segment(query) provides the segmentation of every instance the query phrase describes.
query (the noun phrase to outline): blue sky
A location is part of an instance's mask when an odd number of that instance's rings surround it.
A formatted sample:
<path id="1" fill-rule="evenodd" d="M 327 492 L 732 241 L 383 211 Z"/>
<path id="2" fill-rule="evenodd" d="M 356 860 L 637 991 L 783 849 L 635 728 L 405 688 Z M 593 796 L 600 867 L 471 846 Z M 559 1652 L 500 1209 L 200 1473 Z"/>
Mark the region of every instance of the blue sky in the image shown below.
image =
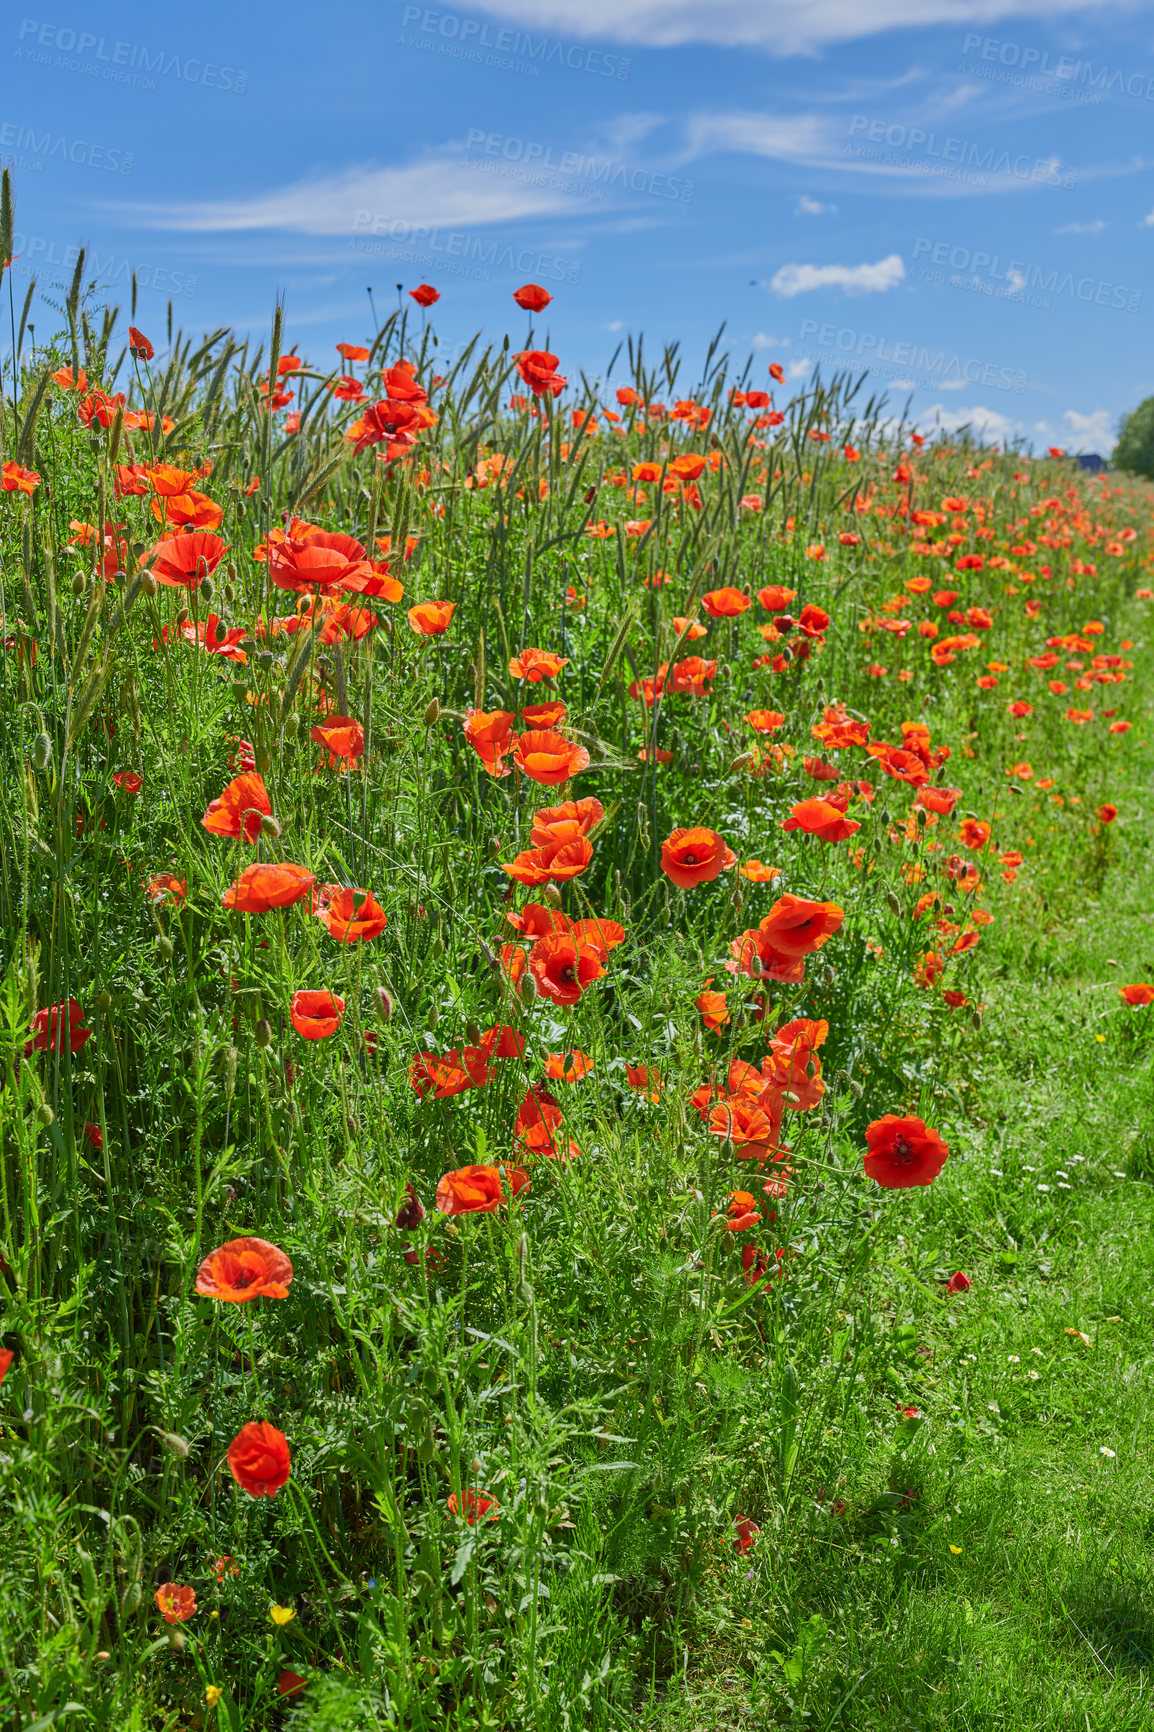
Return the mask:
<path id="1" fill-rule="evenodd" d="M 380 312 L 423 279 L 442 290 L 432 321 L 449 355 L 476 330 L 524 343 L 526 322 L 509 297 L 524 280 L 540 281 L 556 298 L 538 327 L 570 375 L 601 376 L 618 341 L 643 332 L 651 354 L 679 340 L 688 391 L 718 325 L 759 386 L 777 360 L 797 390 L 819 366 L 870 365 L 870 386 L 912 406 L 921 425 L 974 423 L 992 437 L 1108 452 L 1119 415 L 1154 389 L 1149 330 L 1154 307 L 1154 14 L 1148 6 L 960 0 L 469 0 L 458 7 L 383 0 L 249 7 L 207 0 L 193 11 L 106 0 L 97 8 L 38 10 L 10 10 L 0 31 L 0 158 L 12 166 L 17 200 L 17 295 L 33 273 L 52 297 L 80 243 L 126 308 L 128 269 L 139 272 L 138 325 L 160 338 L 169 294 L 184 329 L 266 331 L 279 293 L 297 352 L 327 366 L 337 340 L 362 341 L 370 327 L 367 286 Z M 41 335 L 58 321 L 39 305 Z"/>

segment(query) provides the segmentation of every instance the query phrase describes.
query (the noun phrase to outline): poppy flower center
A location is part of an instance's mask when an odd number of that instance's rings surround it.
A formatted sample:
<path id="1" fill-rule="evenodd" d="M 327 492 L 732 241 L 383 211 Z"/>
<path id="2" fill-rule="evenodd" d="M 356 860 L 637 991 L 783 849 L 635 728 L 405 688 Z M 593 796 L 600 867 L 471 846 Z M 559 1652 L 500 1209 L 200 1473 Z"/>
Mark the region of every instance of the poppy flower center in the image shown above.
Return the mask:
<path id="1" fill-rule="evenodd" d="M 693 866 L 699 863 L 696 854 L 690 850 L 683 857 L 683 864 Z"/>
<path id="2" fill-rule="evenodd" d="M 569 964 L 563 967 L 560 971 L 559 977 L 562 983 L 568 985 L 576 984 L 577 977 L 574 965 Z"/>
<path id="3" fill-rule="evenodd" d="M 899 1135 L 895 1141 L 894 1149 L 895 1159 L 902 1164 L 911 1164 L 914 1158 L 914 1152 L 908 1140 L 903 1136 Z"/>

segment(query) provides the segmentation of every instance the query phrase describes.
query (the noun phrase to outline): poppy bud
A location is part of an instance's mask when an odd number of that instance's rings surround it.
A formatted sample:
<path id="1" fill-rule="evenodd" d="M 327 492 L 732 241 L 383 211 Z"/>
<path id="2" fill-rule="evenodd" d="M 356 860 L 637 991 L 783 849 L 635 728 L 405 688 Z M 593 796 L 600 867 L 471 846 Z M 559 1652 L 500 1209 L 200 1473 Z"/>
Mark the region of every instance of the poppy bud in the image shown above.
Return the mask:
<path id="1" fill-rule="evenodd" d="M 158 592 L 159 584 L 153 573 L 147 571 L 142 574 L 140 582 L 141 593 L 150 598 L 155 597 Z M 184 617 L 187 621 L 187 611 Z"/>
<path id="2" fill-rule="evenodd" d="M 223 591 L 224 598 L 229 604 L 235 601 L 235 586 L 231 583 L 225 583 Z"/>
<path id="3" fill-rule="evenodd" d="M 980 1031 L 983 1025 L 983 1019 L 980 1011 L 975 1009 L 972 1015 L 972 1026 L 976 1031 Z"/>
<path id="4" fill-rule="evenodd" d="M 101 1662 L 106 1662 L 111 1659 L 111 1655 L 109 1651 L 101 1650 L 96 1653 L 96 1659 Z"/>
<path id="5" fill-rule="evenodd" d="M 105 1012 L 111 1008 L 112 1000 L 111 994 L 107 989 L 103 989 L 96 995 L 95 1004 L 98 1010 Z"/>
<path id="6" fill-rule="evenodd" d="M 169 1645 L 177 1653 L 183 1652 L 185 1645 L 185 1640 L 183 1632 L 178 1628 L 172 1631 L 169 1636 Z"/>
<path id="7" fill-rule="evenodd" d="M 220 644 L 225 642 L 227 635 L 227 627 L 222 619 L 218 619 L 214 628 L 214 638 L 216 643 Z"/>
<path id="8" fill-rule="evenodd" d="M 265 749 L 259 749 L 256 754 L 257 767 L 262 773 L 266 773 L 271 769 L 272 761 L 271 754 Z"/>
<path id="9" fill-rule="evenodd" d="M 283 725 L 286 736 L 290 738 L 294 738 L 300 730 L 300 715 L 296 712 L 292 712 L 285 719 Z"/>
<path id="10" fill-rule="evenodd" d="M 52 759 L 52 744 L 50 738 L 45 731 L 36 736 L 32 751 L 32 761 L 34 769 L 40 772 L 46 771 L 50 766 Z"/>
<path id="11" fill-rule="evenodd" d="M 924 828 L 927 822 L 927 814 L 924 808 L 918 807 L 915 811 L 915 819 L 919 827 Z"/>
<path id="12" fill-rule="evenodd" d="M 176 1433 L 157 1428 L 157 1435 L 165 1448 L 181 1459 L 188 1459 L 190 1452 L 186 1440 Z"/>
<path id="13" fill-rule="evenodd" d="M 744 897 L 740 888 L 736 886 L 731 895 L 731 905 L 736 913 L 740 913 L 744 904 Z"/>
<path id="14" fill-rule="evenodd" d="M 473 1019 L 469 1019 L 466 1024 L 466 1036 L 470 1045 L 477 1046 L 480 1044 L 481 1036 L 481 1032 L 477 1024 Z"/>
<path id="15" fill-rule="evenodd" d="M 36 1113 L 37 1122 L 45 1129 L 49 1128 L 55 1123 L 55 1114 L 50 1105 L 46 1102 L 41 1104 Z"/>
<path id="16" fill-rule="evenodd" d="M 276 817 L 270 814 L 266 814 L 261 817 L 260 828 L 262 833 L 275 839 L 280 837 L 282 829 L 280 822 Z"/>
<path id="17" fill-rule="evenodd" d="M 77 572 L 72 581 L 72 592 L 74 596 L 79 598 L 84 594 L 86 586 L 86 579 L 82 573 Z"/>
<path id="18" fill-rule="evenodd" d="M 888 809 L 883 808 L 879 815 L 881 823 L 887 826 L 892 823 L 892 818 Z"/>
<path id="19" fill-rule="evenodd" d="M 556 884 L 550 883 L 542 889 L 542 901 L 548 906 L 559 909 L 562 904 L 562 896 L 559 888 Z"/>
<path id="20" fill-rule="evenodd" d="M 490 856 L 494 859 L 498 859 L 503 851 L 503 845 L 498 837 L 491 837 L 488 843 L 488 849 Z"/>
<path id="21" fill-rule="evenodd" d="M 189 622 L 190 614 L 188 607 L 182 607 L 179 611 L 176 618 L 176 624 L 178 628 L 181 628 Z"/>
<path id="22" fill-rule="evenodd" d="M 382 985 L 375 990 L 375 998 L 378 1017 L 382 1023 L 386 1023 L 390 1020 L 393 1013 L 393 1001 L 391 995 Z"/>
<path id="23" fill-rule="evenodd" d="M 261 1018 L 255 1025 L 255 1037 L 258 1047 L 265 1049 L 271 1044 L 272 1036 L 272 1026 L 266 1018 Z"/>
<path id="24" fill-rule="evenodd" d="M 440 707 L 438 699 L 434 697 L 425 710 L 423 719 L 425 727 L 432 727 L 436 725 L 440 715 Z"/>
<path id="25" fill-rule="evenodd" d="M 757 751 L 747 751 L 732 760 L 728 768 L 728 773 L 732 775 L 747 770 L 757 762 Z"/>
<path id="26" fill-rule="evenodd" d="M 527 970 L 523 975 L 518 988 L 520 996 L 524 1004 L 531 1005 L 535 1002 L 538 996 L 534 979 Z"/>
<path id="27" fill-rule="evenodd" d="M 155 947 L 158 958 L 162 961 L 170 961 L 174 954 L 174 946 L 171 940 L 163 935 L 158 935 L 155 941 Z"/>
<path id="28" fill-rule="evenodd" d="M 207 603 L 213 600 L 215 593 L 215 587 L 210 576 L 206 575 L 201 580 L 199 586 L 199 593 L 202 599 Z"/>
<path id="29" fill-rule="evenodd" d="M 432 1437 L 424 1437 L 418 1446 L 417 1454 L 422 1466 L 431 1464 L 435 1456 L 435 1443 Z"/>
<path id="30" fill-rule="evenodd" d="M 805 1070 L 807 1078 L 811 1080 L 816 1076 L 816 1065 L 812 1057 L 806 1065 Z"/>
<path id="31" fill-rule="evenodd" d="M 851 1078 L 849 1084 L 850 1090 L 854 1097 L 860 1099 L 864 1092 L 861 1084 L 855 1079 Z"/>
<path id="32" fill-rule="evenodd" d="M 426 1025 L 430 1031 L 434 1031 L 438 1025 L 440 1019 L 438 1007 L 434 1003 L 430 1008 L 426 1016 Z"/>
<path id="33" fill-rule="evenodd" d="M 901 912 L 901 905 L 897 895 L 891 890 L 886 891 L 886 900 L 891 912 L 896 916 L 900 916 Z"/>

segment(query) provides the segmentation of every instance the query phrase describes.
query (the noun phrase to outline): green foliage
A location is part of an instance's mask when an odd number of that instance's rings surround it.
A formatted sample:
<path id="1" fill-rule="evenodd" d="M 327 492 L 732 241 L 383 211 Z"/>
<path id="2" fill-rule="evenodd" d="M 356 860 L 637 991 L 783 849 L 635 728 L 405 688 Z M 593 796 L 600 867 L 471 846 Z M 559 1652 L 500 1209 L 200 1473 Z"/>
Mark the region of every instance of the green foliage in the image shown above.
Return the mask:
<path id="1" fill-rule="evenodd" d="M 1111 458 L 1113 468 L 1149 479 L 1154 479 L 1154 397 L 1146 399 L 1124 417 L 1120 425 L 1118 441 Z"/>

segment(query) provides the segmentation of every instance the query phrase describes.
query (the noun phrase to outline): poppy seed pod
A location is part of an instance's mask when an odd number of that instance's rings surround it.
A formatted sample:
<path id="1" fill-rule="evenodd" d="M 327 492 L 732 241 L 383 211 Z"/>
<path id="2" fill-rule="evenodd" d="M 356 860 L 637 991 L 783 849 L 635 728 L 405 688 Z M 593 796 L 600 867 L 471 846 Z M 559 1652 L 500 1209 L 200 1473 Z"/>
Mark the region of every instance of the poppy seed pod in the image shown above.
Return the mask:
<path id="1" fill-rule="evenodd" d="M 270 814 L 264 814 L 260 820 L 260 829 L 263 834 L 275 839 L 280 837 L 282 830 L 280 822 L 276 817 Z"/>
<path id="2" fill-rule="evenodd" d="M 393 1001 L 391 995 L 382 985 L 376 989 L 375 996 L 377 1014 L 382 1023 L 386 1023 L 390 1020 L 393 1013 Z"/>
<path id="3" fill-rule="evenodd" d="M 285 719 L 283 726 L 285 734 L 289 738 L 293 738 L 299 733 L 300 727 L 300 717 L 298 712 L 292 712 Z"/>
<path id="4" fill-rule="evenodd" d="M 440 716 L 440 705 L 438 699 L 434 697 L 425 710 L 423 720 L 426 727 L 431 727 L 435 726 Z"/>
<path id="5" fill-rule="evenodd" d="M 46 1102 L 41 1104 L 36 1113 L 37 1122 L 43 1128 L 48 1129 L 55 1123 L 55 1112 Z"/>
<path id="6" fill-rule="evenodd" d="M 488 843 L 488 851 L 491 857 L 498 860 L 503 850 L 503 845 L 499 838 L 491 837 Z"/>
<path id="7" fill-rule="evenodd" d="M 96 995 L 95 1004 L 97 1009 L 104 1012 L 111 1008 L 112 1002 L 112 995 L 107 989 L 103 989 Z"/>
<path id="8" fill-rule="evenodd" d="M 430 1031 L 434 1031 L 438 1025 L 440 1020 L 439 1011 L 435 1004 L 430 1007 L 426 1017 L 426 1025 Z"/>
<path id="9" fill-rule="evenodd" d="M 254 1032 L 257 1045 L 263 1049 L 269 1048 L 272 1038 L 272 1026 L 266 1018 L 261 1018 L 256 1023 Z"/>
<path id="10" fill-rule="evenodd" d="M 78 598 L 85 594 L 86 580 L 83 574 L 78 572 L 74 576 L 71 587 L 73 595 Z"/>
<path id="11" fill-rule="evenodd" d="M 155 941 L 155 947 L 158 958 L 162 961 L 170 961 L 174 954 L 174 946 L 171 940 L 163 935 L 158 935 Z"/>
<path id="12" fill-rule="evenodd" d="M 897 895 L 891 890 L 886 891 L 886 900 L 891 912 L 896 916 L 900 916 L 901 912 L 901 905 Z"/>

